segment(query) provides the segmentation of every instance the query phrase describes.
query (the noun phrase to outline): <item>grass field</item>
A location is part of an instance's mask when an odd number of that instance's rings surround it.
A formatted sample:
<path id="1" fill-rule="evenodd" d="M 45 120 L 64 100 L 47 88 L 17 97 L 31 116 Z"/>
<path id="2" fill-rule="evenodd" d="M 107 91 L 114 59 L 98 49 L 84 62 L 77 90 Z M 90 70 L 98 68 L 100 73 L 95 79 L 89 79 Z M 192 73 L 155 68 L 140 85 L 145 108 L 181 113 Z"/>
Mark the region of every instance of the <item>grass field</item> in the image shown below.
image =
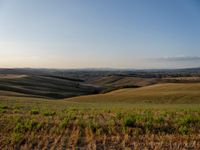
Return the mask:
<path id="1" fill-rule="evenodd" d="M 169 149 L 200 149 L 200 93 L 198 92 L 200 88 L 200 84 L 161 84 L 135 89 L 123 89 L 109 93 L 90 96 L 84 96 L 67 99 L 54 100 L 50 100 L 42 98 L 21 97 L 20 94 L 18 97 L 10 95 L 11 96 L 0 96 L 0 149 L 76 149 L 80 148 L 85 149 Z"/>
<path id="2" fill-rule="evenodd" d="M 200 104 L 200 83 L 190 83 L 186 84 L 182 83 L 176 84 L 178 83 L 168 83 L 164 84 L 158 84 L 134 89 L 134 88 L 123 89 L 114 91 L 106 94 L 102 94 L 90 96 L 82 96 L 80 97 L 70 98 L 69 101 L 85 103 L 113 103 L 114 106 L 117 102 L 123 103 L 136 104 L 138 103 L 141 104 L 141 103 L 146 104 L 192 104 L 192 103 L 196 104 Z"/>

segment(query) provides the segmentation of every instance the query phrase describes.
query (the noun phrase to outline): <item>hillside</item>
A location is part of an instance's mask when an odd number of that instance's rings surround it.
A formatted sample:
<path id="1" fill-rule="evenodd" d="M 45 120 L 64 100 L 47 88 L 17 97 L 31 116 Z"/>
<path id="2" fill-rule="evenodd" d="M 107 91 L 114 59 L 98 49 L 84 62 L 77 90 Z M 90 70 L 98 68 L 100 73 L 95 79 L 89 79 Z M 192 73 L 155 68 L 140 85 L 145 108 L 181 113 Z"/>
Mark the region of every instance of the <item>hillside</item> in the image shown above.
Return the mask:
<path id="1" fill-rule="evenodd" d="M 0 87 L 1 95 L 10 96 L 14 96 L 35 97 L 57 99 L 73 97 L 78 96 L 95 94 L 106 93 L 117 90 L 127 88 L 139 88 L 152 85 L 167 83 L 200 83 L 200 77 L 199 68 L 194 69 L 170 70 L 111 70 L 92 70 L 86 69 L 73 70 L 55 69 L 0 69 Z M 142 98 L 149 102 L 152 100 L 145 97 Z"/>
<path id="2" fill-rule="evenodd" d="M 200 103 L 200 83 L 171 83 L 168 83 L 164 84 L 160 84 L 143 87 L 134 89 L 130 88 L 117 90 L 109 93 L 89 96 L 84 96 L 67 99 L 70 101 L 84 103 L 116 103 L 120 102 L 125 103 L 149 103 L 158 104 L 167 103 L 165 104 L 178 103 L 182 104 L 185 103 Z"/>
<path id="3" fill-rule="evenodd" d="M 141 86 L 145 86 L 158 83 L 159 81 L 158 79 L 154 78 L 144 78 L 128 76 L 113 75 L 109 75 L 111 76 L 100 77 L 97 79 L 89 81 L 90 84 L 102 86 L 111 86 L 116 87 L 131 86 L 129 87 L 133 86 L 137 86 L 139 87 Z"/>
<path id="4" fill-rule="evenodd" d="M 30 75 L 1 75 L 0 78 L 0 90 L 3 91 L 17 92 L 15 93 L 17 94 L 12 96 L 18 96 L 16 95 L 20 94 L 25 94 L 30 96 L 51 98 L 62 98 L 71 97 L 75 96 L 92 94 L 97 93 L 98 89 L 95 87 L 87 85 L 78 80 L 70 78 L 63 78 L 51 76 Z M 1 92 L 1 95 L 5 95 L 3 94 L 5 93 Z M 6 95 L 8 95 L 8 92 L 7 93 Z"/>

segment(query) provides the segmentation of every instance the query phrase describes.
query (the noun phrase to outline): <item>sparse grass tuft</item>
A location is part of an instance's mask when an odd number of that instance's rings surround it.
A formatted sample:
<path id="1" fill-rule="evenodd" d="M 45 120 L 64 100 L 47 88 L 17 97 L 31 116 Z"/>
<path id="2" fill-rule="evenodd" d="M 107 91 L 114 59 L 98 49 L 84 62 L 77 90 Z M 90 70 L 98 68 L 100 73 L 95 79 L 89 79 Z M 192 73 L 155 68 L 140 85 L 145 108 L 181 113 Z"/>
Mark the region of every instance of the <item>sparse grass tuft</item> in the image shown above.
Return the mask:
<path id="1" fill-rule="evenodd" d="M 37 130 L 39 130 L 42 126 L 42 124 L 33 120 L 18 120 L 18 122 L 13 130 L 15 133 L 24 133 L 28 131 Z"/>
<path id="2" fill-rule="evenodd" d="M 8 109 L 8 106 L 0 104 L 0 109 Z"/>
<path id="3" fill-rule="evenodd" d="M 18 109 L 18 110 L 23 108 L 23 105 L 16 105 L 15 104 L 14 109 Z"/>
<path id="4" fill-rule="evenodd" d="M 134 115 L 130 115 L 124 118 L 124 126 L 127 127 L 135 127 L 136 125 L 136 117 Z"/>
<path id="5" fill-rule="evenodd" d="M 43 112 L 43 115 L 46 116 L 52 116 L 56 115 L 56 112 L 54 111 L 47 110 Z"/>
<path id="6" fill-rule="evenodd" d="M 65 118 L 60 122 L 59 127 L 62 128 L 67 128 L 68 124 L 69 126 L 69 120 L 70 122 L 69 118 Z"/>
<path id="7" fill-rule="evenodd" d="M 4 109 L 0 108 L 0 113 L 5 113 L 7 111 Z"/>
<path id="8" fill-rule="evenodd" d="M 97 131 L 100 127 L 100 126 L 97 122 L 93 121 L 90 120 L 88 124 L 88 126 L 95 134 Z"/>
<path id="9" fill-rule="evenodd" d="M 13 132 L 11 136 L 11 139 L 13 143 L 17 143 L 22 140 L 24 135 L 21 133 L 19 133 Z"/>
<path id="10" fill-rule="evenodd" d="M 162 125 L 160 124 L 164 124 L 165 120 L 164 117 L 160 116 L 156 118 L 155 117 L 155 121 L 156 123 Z"/>
<path id="11" fill-rule="evenodd" d="M 36 109 L 32 109 L 30 112 L 30 114 L 35 115 L 39 114 L 39 110 Z"/>
<path id="12" fill-rule="evenodd" d="M 178 130 L 180 134 L 183 134 L 184 135 L 188 133 L 188 127 L 186 126 L 180 126 Z"/>

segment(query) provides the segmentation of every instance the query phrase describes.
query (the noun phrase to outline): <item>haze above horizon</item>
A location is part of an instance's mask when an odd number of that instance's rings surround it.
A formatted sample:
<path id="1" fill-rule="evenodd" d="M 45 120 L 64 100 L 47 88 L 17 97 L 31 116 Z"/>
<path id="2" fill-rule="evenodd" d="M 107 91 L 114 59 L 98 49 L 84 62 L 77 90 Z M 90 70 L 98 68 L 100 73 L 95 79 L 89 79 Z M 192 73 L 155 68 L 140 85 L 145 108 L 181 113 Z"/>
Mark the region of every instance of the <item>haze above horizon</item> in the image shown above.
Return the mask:
<path id="1" fill-rule="evenodd" d="M 0 68 L 14 67 L 55 68 L 132 68 L 138 69 L 159 68 L 177 68 L 200 67 L 200 1 L 196 0 L 151 0 L 153 1 L 145 0 L 103 0 L 99 1 L 87 0 L 42 0 L 35 0 L 31 1 L 23 0 L 0 0 Z"/>

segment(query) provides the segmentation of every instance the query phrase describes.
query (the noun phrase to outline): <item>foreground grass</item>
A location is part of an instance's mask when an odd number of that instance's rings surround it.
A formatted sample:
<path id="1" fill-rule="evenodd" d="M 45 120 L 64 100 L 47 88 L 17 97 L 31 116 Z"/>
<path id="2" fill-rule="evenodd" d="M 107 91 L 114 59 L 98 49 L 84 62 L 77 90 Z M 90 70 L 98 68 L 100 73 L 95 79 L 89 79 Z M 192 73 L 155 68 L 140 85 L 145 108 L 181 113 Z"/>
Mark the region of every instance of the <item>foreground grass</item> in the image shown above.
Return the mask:
<path id="1" fill-rule="evenodd" d="M 81 147 L 85 149 L 123 149 L 127 148 L 138 149 L 200 149 L 200 106 L 197 104 L 146 104 L 134 104 L 118 102 L 114 103 L 110 102 L 104 103 L 97 103 L 75 102 L 64 100 L 51 100 L 15 97 L 0 97 L 0 149 L 68 149 Z"/>

